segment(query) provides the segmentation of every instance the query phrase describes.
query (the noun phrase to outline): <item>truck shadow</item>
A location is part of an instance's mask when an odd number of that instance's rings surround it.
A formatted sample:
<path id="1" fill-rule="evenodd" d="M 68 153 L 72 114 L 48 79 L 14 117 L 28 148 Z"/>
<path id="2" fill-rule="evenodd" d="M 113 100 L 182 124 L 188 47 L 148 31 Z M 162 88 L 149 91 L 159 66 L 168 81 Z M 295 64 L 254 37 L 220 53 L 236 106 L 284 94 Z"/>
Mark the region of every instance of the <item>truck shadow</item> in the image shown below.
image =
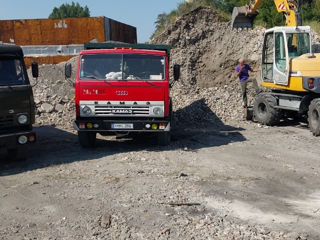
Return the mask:
<path id="1" fill-rule="evenodd" d="M 75 131 L 68 131 L 49 126 L 34 127 L 37 134 L 37 143 L 29 146 L 27 154 L 28 158 L 26 162 L 20 162 L 14 163 L 10 162 L 0 163 L 0 176 L 10 175 L 58 165 L 67 164 L 75 162 L 99 159 L 105 157 L 122 153 L 142 151 L 173 151 L 177 150 L 192 151 L 196 151 L 203 148 L 212 147 L 216 147 L 234 142 L 240 142 L 246 140 L 244 136 L 240 133 L 243 129 L 224 124 L 210 109 L 206 104 L 203 98 L 182 109 L 175 112 L 175 127 L 172 133 L 172 140 L 170 145 L 166 146 L 158 146 L 154 134 L 138 134 L 133 137 L 128 136 L 120 138 L 110 137 L 102 137 L 99 135 L 94 149 L 84 149 L 79 145 L 77 135 Z"/>

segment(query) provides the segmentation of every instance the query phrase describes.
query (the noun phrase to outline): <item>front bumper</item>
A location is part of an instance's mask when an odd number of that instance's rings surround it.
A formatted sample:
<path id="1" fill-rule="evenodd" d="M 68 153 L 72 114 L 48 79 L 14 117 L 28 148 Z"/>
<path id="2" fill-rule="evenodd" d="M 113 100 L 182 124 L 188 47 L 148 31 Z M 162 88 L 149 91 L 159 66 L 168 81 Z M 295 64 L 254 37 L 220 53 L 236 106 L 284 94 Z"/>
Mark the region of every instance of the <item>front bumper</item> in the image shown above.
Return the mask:
<path id="1" fill-rule="evenodd" d="M 166 119 L 143 119 L 145 120 L 129 119 L 122 120 L 112 119 L 105 120 L 97 119 L 77 119 L 74 123 L 74 129 L 78 131 L 82 131 L 105 132 L 153 132 L 170 131 L 171 127 L 170 120 Z M 153 126 L 157 126 L 157 129 L 153 128 Z M 122 126 L 123 128 L 118 127 Z"/>
<path id="2" fill-rule="evenodd" d="M 12 148 L 21 147 L 28 144 L 33 143 L 36 141 L 36 135 L 34 132 L 30 131 L 26 131 L 24 132 L 20 132 L 8 133 L 0 135 L 0 148 L 8 148 L 6 149 Z M 25 136 L 27 138 L 27 142 L 23 144 L 20 144 L 18 140 L 21 136 Z"/>

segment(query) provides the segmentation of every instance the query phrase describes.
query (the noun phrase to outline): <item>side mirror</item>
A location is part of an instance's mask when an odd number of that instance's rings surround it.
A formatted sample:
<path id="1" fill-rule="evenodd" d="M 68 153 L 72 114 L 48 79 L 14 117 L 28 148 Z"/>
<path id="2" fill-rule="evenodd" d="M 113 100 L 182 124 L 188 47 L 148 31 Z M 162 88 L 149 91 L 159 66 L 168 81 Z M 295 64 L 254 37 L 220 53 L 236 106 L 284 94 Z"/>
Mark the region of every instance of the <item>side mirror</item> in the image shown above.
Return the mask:
<path id="1" fill-rule="evenodd" d="M 72 72 L 72 67 L 71 63 L 66 63 L 65 66 L 65 77 L 67 78 L 71 78 Z"/>
<path id="2" fill-rule="evenodd" d="M 176 64 L 173 66 L 173 68 L 174 80 L 177 81 L 180 77 L 180 65 Z"/>
<path id="3" fill-rule="evenodd" d="M 34 61 L 35 62 L 32 62 L 31 66 L 32 70 L 32 74 L 33 78 L 38 78 L 39 76 L 39 72 L 38 63 Z"/>

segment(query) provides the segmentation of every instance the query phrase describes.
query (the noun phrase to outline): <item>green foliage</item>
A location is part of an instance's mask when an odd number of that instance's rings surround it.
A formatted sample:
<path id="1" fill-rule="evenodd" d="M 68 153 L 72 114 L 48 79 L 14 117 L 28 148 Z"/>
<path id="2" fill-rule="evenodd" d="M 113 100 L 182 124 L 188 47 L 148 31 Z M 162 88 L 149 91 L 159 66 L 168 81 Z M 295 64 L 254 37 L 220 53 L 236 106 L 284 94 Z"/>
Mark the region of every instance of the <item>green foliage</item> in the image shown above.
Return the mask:
<path id="1" fill-rule="evenodd" d="M 319 21 L 320 21 L 320 0 L 314 0 L 312 4 L 312 20 Z"/>
<path id="2" fill-rule="evenodd" d="M 155 31 L 151 37 L 152 38 L 156 35 L 162 32 L 168 25 L 169 24 L 173 22 L 179 17 L 191 11 L 200 6 L 209 6 L 217 8 L 218 4 L 216 0 L 195 0 L 190 3 L 184 2 L 178 4 L 176 9 L 167 14 L 168 13 L 163 13 L 159 14 L 156 21 L 155 22 Z"/>
<path id="3" fill-rule="evenodd" d="M 285 24 L 285 20 L 283 14 L 278 13 L 275 6 L 273 1 L 266 1 L 262 2 L 259 8 L 259 14 L 256 19 L 255 22 L 256 25 L 262 25 L 267 28 L 270 28 L 274 26 L 284 26 Z"/>
<path id="4" fill-rule="evenodd" d="M 75 3 L 73 2 L 70 4 L 62 4 L 59 8 L 55 7 L 52 12 L 49 16 L 49 18 L 62 18 L 81 17 L 90 17 L 90 12 L 88 7 L 87 6 L 83 7 L 81 7 L 79 3 Z"/>
<path id="5" fill-rule="evenodd" d="M 170 23 L 174 21 L 180 16 L 191 11 L 200 6 L 209 6 L 219 12 L 222 16 L 226 18 L 231 19 L 231 15 L 234 7 L 243 6 L 250 3 L 250 0 L 194 0 L 190 3 L 183 2 L 178 4 L 177 8 L 169 13 L 170 14 L 164 13 L 159 14 L 157 19 L 155 23 L 155 31 L 152 37 L 162 32 Z M 256 25 L 262 25 L 268 28 L 275 26 L 281 26 L 285 25 L 285 20 L 283 14 L 277 12 L 274 1 L 270 0 L 266 0 L 261 3 L 259 10 L 259 14 L 256 19 L 255 22 Z M 312 22 L 313 26 L 320 25 L 320 0 L 300 0 L 300 10 L 303 22 L 303 23 L 307 23 Z"/>

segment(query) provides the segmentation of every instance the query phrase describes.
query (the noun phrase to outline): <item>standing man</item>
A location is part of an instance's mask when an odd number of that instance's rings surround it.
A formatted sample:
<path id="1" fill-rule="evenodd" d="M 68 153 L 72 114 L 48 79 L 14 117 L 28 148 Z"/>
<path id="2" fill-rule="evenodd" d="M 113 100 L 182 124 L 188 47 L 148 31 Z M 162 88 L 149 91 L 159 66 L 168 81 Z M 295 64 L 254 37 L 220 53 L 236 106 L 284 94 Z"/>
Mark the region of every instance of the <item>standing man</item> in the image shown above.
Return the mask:
<path id="1" fill-rule="evenodd" d="M 239 63 L 236 68 L 236 73 L 239 78 L 242 92 L 244 117 L 246 118 L 247 116 L 247 101 L 248 103 L 247 96 L 247 83 L 251 81 L 252 82 L 257 94 L 260 92 L 258 91 L 260 91 L 255 78 L 249 78 L 249 71 L 252 72 L 258 72 L 261 70 L 257 69 L 252 69 L 249 65 L 245 63 L 244 59 L 239 59 Z"/>

